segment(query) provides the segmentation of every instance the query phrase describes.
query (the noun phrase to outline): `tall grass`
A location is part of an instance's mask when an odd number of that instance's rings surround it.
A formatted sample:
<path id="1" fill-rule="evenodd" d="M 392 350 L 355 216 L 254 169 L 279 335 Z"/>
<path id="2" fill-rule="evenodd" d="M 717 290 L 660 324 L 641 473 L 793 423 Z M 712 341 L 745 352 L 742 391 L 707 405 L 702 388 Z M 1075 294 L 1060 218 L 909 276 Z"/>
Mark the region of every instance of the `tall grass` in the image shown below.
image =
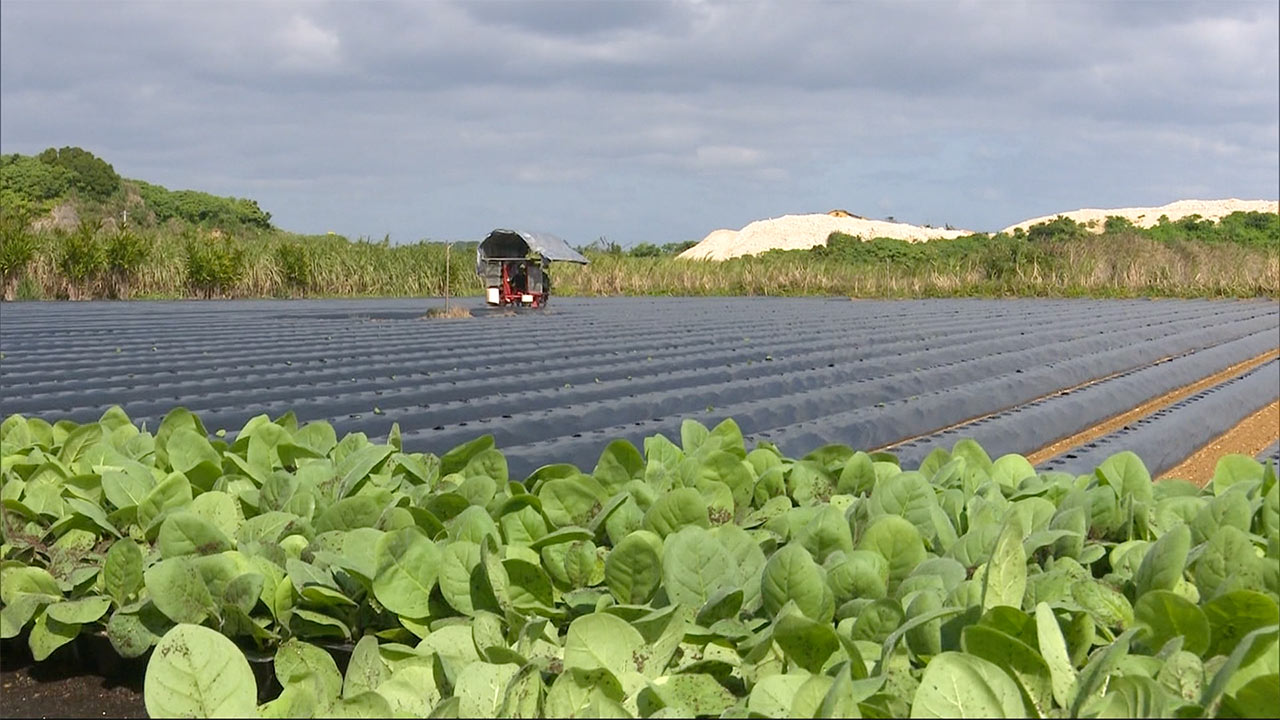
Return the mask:
<path id="1" fill-rule="evenodd" d="M 915 245 L 833 239 L 830 246 L 809 251 L 776 252 L 719 262 L 682 260 L 670 255 L 636 257 L 618 252 L 589 252 L 590 266 L 556 265 L 552 270 L 557 295 L 607 296 L 612 295 L 831 295 L 870 298 L 979 296 L 1216 297 L 1280 297 L 1280 243 L 1205 242 L 1191 237 L 1160 238 L 1124 229 L 1099 235 L 1074 235 L 1038 241 L 1002 236 Z M 473 250 L 453 247 L 446 279 L 445 245 L 425 242 L 402 245 L 332 236 L 300 236 L 274 231 L 234 236 L 217 231 L 188 231 L 179 235 L 163 230 L 121 232 L 84 226 L 69 234 L 37 234 L 5 224 L 0 243 L 4 288 L 8 297 L 34 299 L 109 297 L 168 298 L 199 297 L 416 297 L 445 295 L 479 295 L 482 289 L 474 271 Z"/>
<path id="2" fill-rule="evenodd" d="M 1022 256 L 973 252 L 945 259 L 851 262 L 806 251 L 768 254 L 716 262 L 682 260 L 675 258 L 637 258 L 620 255 L 594 255 L 590 266 L 557 268 L 556 289 L 566 295 L 838 295 L 873 298 L 976 296 L 1223 297 L 1280 297 L 1280 250 L 1225 243 L 1208 244 L 1190 240 L 1158 241 L 1135 234 L 1121 234 L 1049 242 Z"/>

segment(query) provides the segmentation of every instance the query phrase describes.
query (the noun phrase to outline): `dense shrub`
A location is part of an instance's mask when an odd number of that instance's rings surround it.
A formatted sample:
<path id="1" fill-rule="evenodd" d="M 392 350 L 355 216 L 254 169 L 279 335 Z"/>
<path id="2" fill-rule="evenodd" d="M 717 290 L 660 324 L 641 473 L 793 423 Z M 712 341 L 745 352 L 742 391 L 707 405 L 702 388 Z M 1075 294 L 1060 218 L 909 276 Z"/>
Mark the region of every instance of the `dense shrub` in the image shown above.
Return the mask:
<path id="1" fill-rule="evenodd" d="M 116 298 L 127 298 L 137 274 L 149 258 L 153 250 L 151 240 L 127 228 L 121 228 L 106 239 L 105 246 L 105 262 L 110 284 L 110 293 Z"/>
<path id="2" fill-rule="evenodd" d="M 214 238 L 188 239 L 184 248 L 187 283 L 192 292 L 204 298 L 226 295 L 241 281 L 244 271 L 245 250 L 230 235 Z"/>
<path id="3" fill-rule="evenodd" d="M 1058 216 L 1054 220 L 1033 225 L 1026 231 L 1027 239 L 1033 242 L 1060 241 L 1084 238 L 1089 234 L 1089 230 L 1083 225 L 1063 216 Z"/>
<path id="4" fill-rule="evenodd" d="M 311 265 L 311 254 L 308 247 L 302 243 L 284 242 L 279 245 L 276 251 L 276 261 L 281 273 L 281 278 L 290 289 L 305 293 L 310 287 L 312 278 Z"/>
<path id="5" fill-rule="evenodd" d="M 16 285 L 35 256 L 38 245 L 38 238 L 30 231 L 25 216 L 6 212 L 0 215 L 0 293 L 5 301 L 14 299 Z"/>
<path id="6" fill-rule="evenodd" d="M 58 267 L 66 282 L 66 291 L 69 298 L 74 300 L 92 296 L 92 286 L 100 277 L 106 266 L 106 252 L 103 244 L 98 237 L 99 224 L 83 219 L 75 230 L 62 236 L 59 244 Z"/>

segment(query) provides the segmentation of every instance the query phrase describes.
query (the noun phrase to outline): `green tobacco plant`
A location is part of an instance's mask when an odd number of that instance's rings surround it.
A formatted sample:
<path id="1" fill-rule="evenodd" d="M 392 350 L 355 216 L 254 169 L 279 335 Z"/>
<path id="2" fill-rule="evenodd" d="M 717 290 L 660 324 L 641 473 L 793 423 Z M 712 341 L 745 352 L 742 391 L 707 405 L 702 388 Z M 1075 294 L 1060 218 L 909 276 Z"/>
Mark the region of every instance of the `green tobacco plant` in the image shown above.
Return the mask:
<path id="1" fill-rule="evenodd" d="M 80 425 L 12 415 L 0 423 L 4 518 L 0 565 L 3 638 L 22 638 L 41 659 L 83 632 L 104 633 L 122 656 L 150 655 L 144 692 L 153 717 L 280 716 L 652 717 L 675 716 L 844 717 L 1196 717 L 1275 716 L 1280 709 L 1280 490 L 1275 469 L 1244 456 L 1224 457 L 1207 488 L 1176 480 L 1155 483 L 1137 455 L 1118 453 L 1087 476 L 1038 471 L 1017 454 L 992 459 L 971 439 L 933 452 L 916 468 L 901 468 L 894 457 L 830 444 L 797 460 L 766 444 L 748 450 L 732 419 L 710 428 L 688 419 L 676 440 L 656 434 L 638 448 L 621 439 L 607 444 L 593 469 L 555 463 L 517 479 L 488 435 L 438 455 L 406 452 L 396 426 L 382 443 L 358 433 L 339 438 L 329 424 L 257 416 L 226 438 L 212 438 L 198 417 L 179 407 L 146 433 L 115 407 L 96 422 Z M 271 656 L 282 693 L 262 705 L 247 657 Z M 330 652 L 350 656 L 343 672 Z"/>

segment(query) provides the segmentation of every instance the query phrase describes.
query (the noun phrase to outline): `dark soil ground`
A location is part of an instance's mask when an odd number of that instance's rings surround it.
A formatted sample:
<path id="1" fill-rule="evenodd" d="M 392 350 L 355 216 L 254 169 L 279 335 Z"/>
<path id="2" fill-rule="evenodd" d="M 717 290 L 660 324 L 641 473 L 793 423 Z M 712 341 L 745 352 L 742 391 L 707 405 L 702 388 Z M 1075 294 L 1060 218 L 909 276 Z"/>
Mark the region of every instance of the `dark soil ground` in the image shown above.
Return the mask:
<path id="1" fill-rule="evenodd" d="M 0 718 L 93 718 L 98 717 L 147 718 L 142 692 L 143 675 L 139 668 L 130 666 L 105 678 L 95 666 L 92 658 L 82 658 L 78 648 L 66 646 L 44 662 L 36 664 L 21 645 L 6 640 L 0 652 Z"/>

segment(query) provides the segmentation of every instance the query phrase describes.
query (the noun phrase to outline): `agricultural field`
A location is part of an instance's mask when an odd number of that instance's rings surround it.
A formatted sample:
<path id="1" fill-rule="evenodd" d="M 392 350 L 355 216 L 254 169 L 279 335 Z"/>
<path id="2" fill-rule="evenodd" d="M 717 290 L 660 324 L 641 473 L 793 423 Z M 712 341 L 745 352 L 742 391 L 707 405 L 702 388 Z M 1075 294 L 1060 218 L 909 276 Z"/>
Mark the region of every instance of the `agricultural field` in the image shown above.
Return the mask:
<path id="1" fill-rule="evenodd" d="M 711 424 L 731 416 L 750 442 L 768 441 L 797 456 L 829 442 L 870 450 L 891 447 L 905 463 L 919 463 L 933 446 L 972 436 L 992 452 L 1029 454 L 1151 399 L 1265 354 L 1275 355 L 1280 344 L 1280 307 L 1270 301 L 929 300 L 852 302 L 844 299 L 674 298 L 560 299 L 544 314 L 500 315 L 468 298 L 478 317 L 462 320 L 425 320 L 425 301 L 267 301 L 46 304 L 6 305 L 0 340 L 5 413 L 90 422 L 114 405 L 153 430 L 168 411 L 180 405 L 198 414 L 210 429 L 234 433 L 255 415 L 294 413 L 300 422 L 326 420 L 339 435 L 356 432 L 384 439 L 395 423 L 407 447 L 438 454 L 483 434 L 492 434 L 516 477 L 543 465 L 562 461 L 590 467 L 607 441 L 621 438 L 638 445 L 656 432 L 674 438 L 686 416 Z M 1158 474 L 1279 395 L 1280 373 L 1274 358 L 1187 399 L 1182 408 L 1098 439 L 1071 458 L 1057 457 L 1052 468 L 1084 473 L 1119 446 L 1138 452 Z"/>
<path id="2" fill-rule="evenodd" d="M 545 313 L 487 312 L 468 299 L 474 318 L 425 319 L 434 301 L 217 301 L 5 305 L 1 333 L 4 654 L 41 662 L 109 656 L 138 675 L 149 715 L 629 717 L 1274 716 L 1280 709 L 1280 490 L 1275 473 L 1280 367 L 1280 307 L 1270 301 L 558 298 Z M 1156 480 L 1247 419 L 1263 428 L 1200 476 Z"/>

